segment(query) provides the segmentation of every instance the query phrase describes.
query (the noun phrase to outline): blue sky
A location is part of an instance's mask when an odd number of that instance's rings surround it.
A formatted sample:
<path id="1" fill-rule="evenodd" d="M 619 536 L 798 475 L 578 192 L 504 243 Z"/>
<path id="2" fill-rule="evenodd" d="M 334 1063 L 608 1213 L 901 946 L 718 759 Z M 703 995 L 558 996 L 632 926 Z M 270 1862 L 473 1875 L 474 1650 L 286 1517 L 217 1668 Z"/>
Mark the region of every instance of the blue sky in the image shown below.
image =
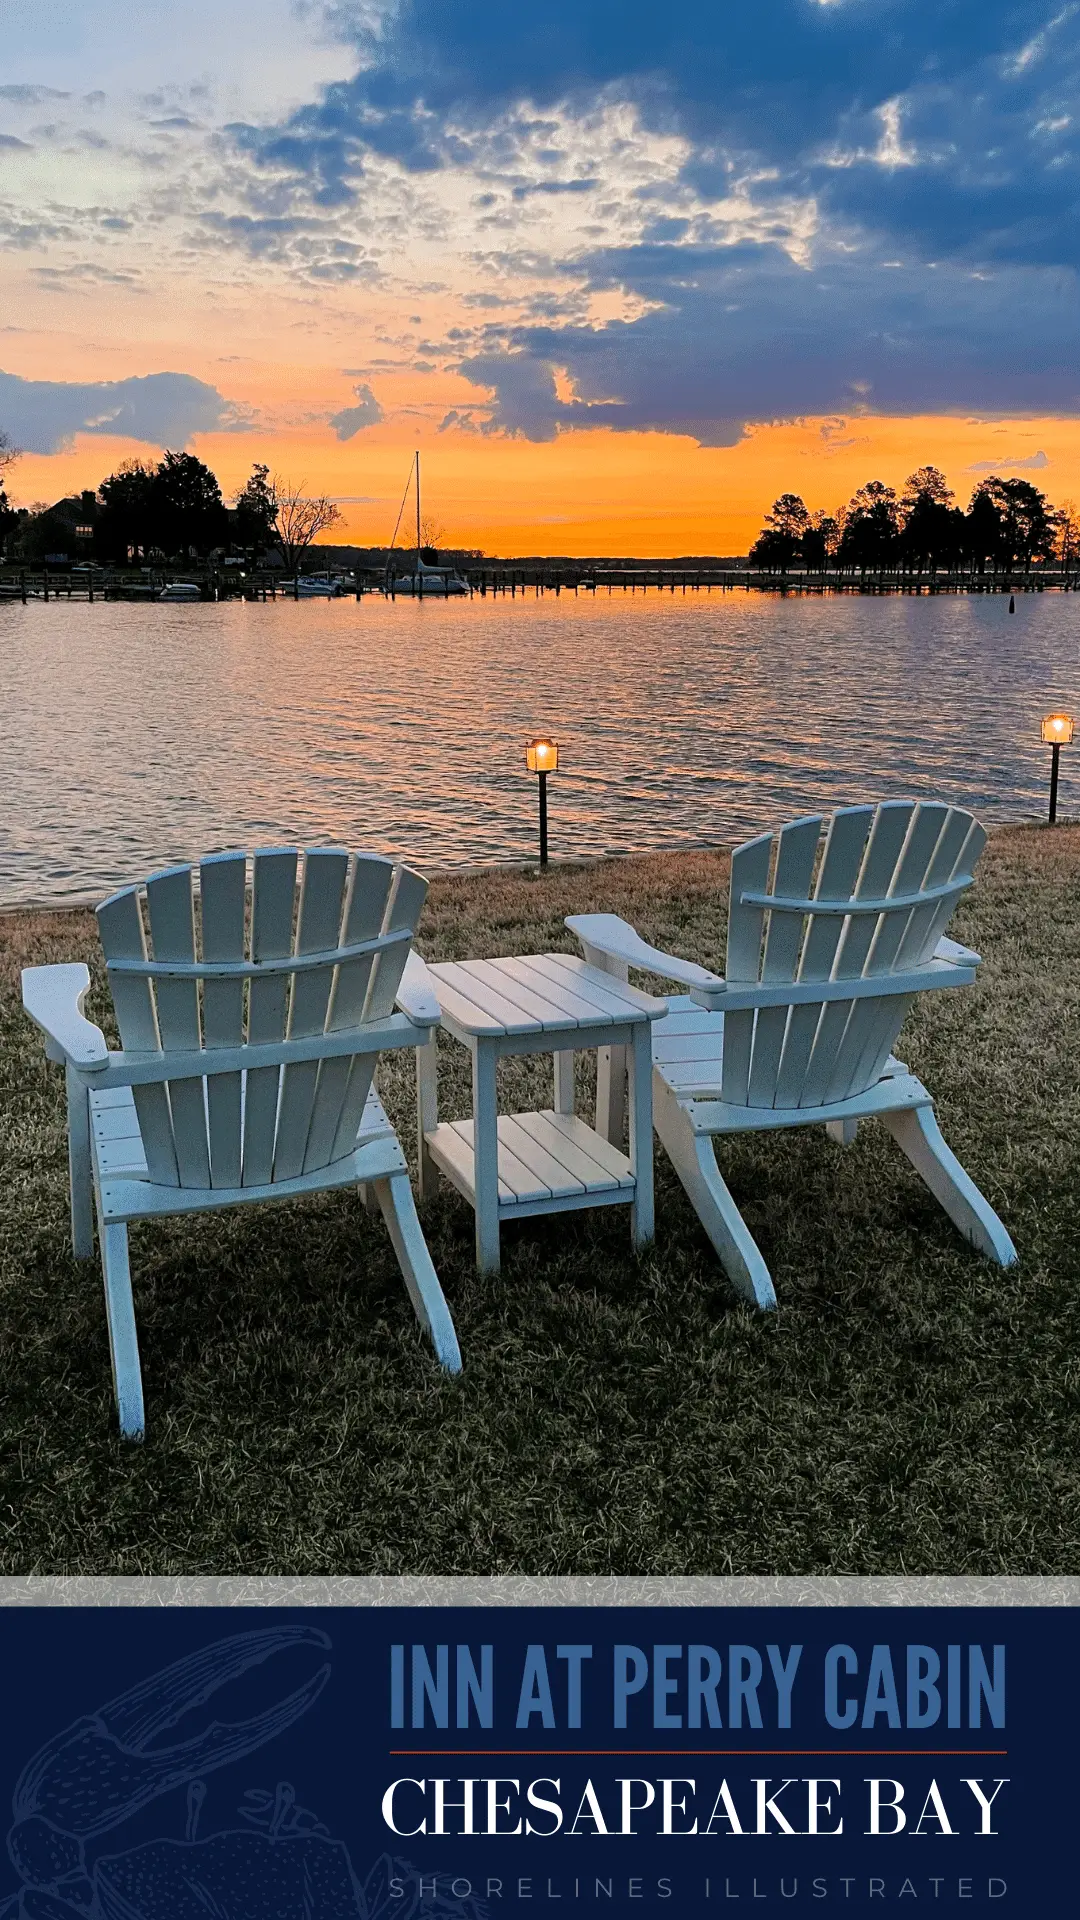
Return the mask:
<path id="1" fill-rule="evenodd" d="M 225 430 L 297 431 L 317 423 L 340 444 L 417 422 L 427 431 L 548 443 L 589 428 L 675 433 L 720 448 L 767 422 L 861 414 L 1074 418 L 1080 411 L 1077 195 L 1080 164 L 1080 5 L 988 0 L 686 0 L 679 8 L 636 0 L 303 0 L 173 0 L 57 0 L 53 7 L 7 0 L 0 108 L 0 235 L 20 284 L 2 316 L 6 403 L 25 444 L 46 453 L 106 424 L 114 402 L 135 439 Z M 167 374 L 172 385 L 130 387 Z"/>

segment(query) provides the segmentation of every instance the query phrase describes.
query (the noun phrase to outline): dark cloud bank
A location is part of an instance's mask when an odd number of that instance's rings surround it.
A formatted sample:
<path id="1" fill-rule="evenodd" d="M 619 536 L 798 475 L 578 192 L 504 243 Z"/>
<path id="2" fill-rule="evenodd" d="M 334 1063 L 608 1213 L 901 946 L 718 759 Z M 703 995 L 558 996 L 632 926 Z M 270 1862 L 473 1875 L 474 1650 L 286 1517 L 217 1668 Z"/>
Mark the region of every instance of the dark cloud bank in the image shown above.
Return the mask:
<path id="1" fill-rule="evenodd" d="M 541 0 L 512 9 L 502 0 L 403 0 L 377 34 L 336 6 L 338 29 L 356 39 L 361 70 L 277 127 L 231 130 L 255 163 L 292 176 L 296 196 L 328 209 L 362 193 L 365 156 L 375 151 L 420 174 L 506 147 L 505 116 L 526 102 L 542 113 L 585 112 L 600 100 L 631 102 L 646 129 L 680 135 L 689 145 L 681 185 L 716 200 L 742 177 L 765 214 L 790 198 L 815 198 L 822 223 L 808 265 L 794 265 L 771 244 L 694 247 L 677 217 L 653 228 L 667 243 L 600 251 L 571 265 L 589 288 L 617 287 L 663 304 L 661 311 L 599 329 L 570 325 L 492 332 L 463 364 L 467 375 L 496 394 L 494 424 L 541 439 L 568 425 L 659 426 L 720 444 L 737 438 L 745 422 L 865 407 L 877 410 L 1079 411 L 1080 6 L 1051 0 L 760 0 L 751 8 L 700 0 L 669 9 L 649 0 Z M 579 400 L 557 401 L 553 369 L 570 371 Z M 682 212 L 676 197 L 656 220 Z"/>
<path id="2" fill-rule="evenodd" d="M 195 434 L 236 429 L 244 424 L 234 409 L 215 388 L 183 373 L 164 372 L 120 381 L 87 384 L 28 380 L 0 371 L 0 420 L 13 443 L 29 453 L 53 454 L 64 448 L 80 433 L 116 436 L 160 446 L 183 447 Z"/>

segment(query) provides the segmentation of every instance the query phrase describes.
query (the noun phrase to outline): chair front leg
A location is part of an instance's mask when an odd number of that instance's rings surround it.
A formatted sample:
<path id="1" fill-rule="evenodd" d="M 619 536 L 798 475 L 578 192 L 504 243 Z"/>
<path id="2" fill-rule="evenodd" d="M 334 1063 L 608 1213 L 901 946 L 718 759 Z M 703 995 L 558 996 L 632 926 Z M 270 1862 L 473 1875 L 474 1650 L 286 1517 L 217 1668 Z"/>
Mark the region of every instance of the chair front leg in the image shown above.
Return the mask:
<path id="1" fill-rule="evenodd" d="M 66 1070 L 71 1231 L 75 1258 L 90 1259 L 93 1254 L 93 1197 L 89 1097 L 87 1088 L 70 1066 Z"/>
<path id="2" fill-rule="evenodd" d="M 768 1310 L 776 1307 L 776 1297 L 769 1270 L 719 1171 L 712 1137 L 695 1135 L 689 1121 L 674 1095 L 657 1074 L 654 1078 L 655 1128 L 693 1207 L 735 1289 L 757 1307 Z"/>

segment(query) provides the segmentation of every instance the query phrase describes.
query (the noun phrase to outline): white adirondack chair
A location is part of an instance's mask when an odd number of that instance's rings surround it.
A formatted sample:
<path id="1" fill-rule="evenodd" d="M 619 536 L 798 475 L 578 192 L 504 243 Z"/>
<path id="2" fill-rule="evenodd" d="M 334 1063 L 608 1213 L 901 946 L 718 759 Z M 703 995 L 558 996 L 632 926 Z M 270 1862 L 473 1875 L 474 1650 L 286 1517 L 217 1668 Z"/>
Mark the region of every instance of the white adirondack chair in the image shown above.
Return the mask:
<path id="1" fill-rule="evenodd" d="M 777 1304 L 769 1271 L 717 1167 L 714 1140 L 728 1133 L 822 1123 L 839 1143 L 850 1143 L 861 1118 L 879 1116 L 967 1240 L 1004 1267 L 1016 1261 L 1015 1247 L 1000 1221 L 948 1147 L 935 1121 L 931 1094 L 891 1053 L 905 1015 L 917 992 L 972 983 L 980 956 L 942 936 L 987 837 L 969 812 L 939 804 L 896 802 L 805 818 L 741 846 L 732 856 L 726 977 L 651 948 L 618 915 L 569 916 L 587 960 L 626 978 L 628 966 L 647 969 L 690 989 L 669 999 L 669 1015 L 653 1026 L 654 1126 L 735 1287 L 762 1308 Z M 622 1130 L 621 1062 L 613 1056 L 598 1084 L 598 1128 L 614 1139 Z"/>
<path id="2" fill-rule="evenodd" d="M 335 849 L 283 849 L 209 856 L 196 868 L 180 865 L 112 895 L 97 910 L 122 1052 L 109 1052 L 103 1034 L 81 1014 L 90 974 L 82 963 L 26 969 L 22 975 L 24 1007 L 47 1037 L 47 1053 L 66 1066 L 72 1230 L 76 1256 L 92 1258 L 96 1199 L 114 1380 L 121 1432 L 132 1440 L 144 1434 L 143 1394 L 129 1267 L 128 1223 L 150 1217 L 294 1196 L 353 1183 L 373 1193 L 383 1213 L 414 1307 L 446 1369 L 459 1371 L 461 1363 L 454 1327 L 416 1215 L 404 1156 L 373 1085 L 380 1051 L 424 1044 L 440 1010 L 409 950 L 427 884 L 418 874 L 381 857 Z"/>

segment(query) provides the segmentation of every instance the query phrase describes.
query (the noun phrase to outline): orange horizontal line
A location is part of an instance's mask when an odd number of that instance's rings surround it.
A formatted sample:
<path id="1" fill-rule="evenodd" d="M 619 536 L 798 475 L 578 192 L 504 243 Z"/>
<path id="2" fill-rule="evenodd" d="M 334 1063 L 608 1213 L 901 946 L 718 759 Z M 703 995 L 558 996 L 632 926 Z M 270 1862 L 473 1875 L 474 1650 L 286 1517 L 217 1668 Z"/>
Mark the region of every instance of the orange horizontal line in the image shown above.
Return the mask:
<path id="1" fill-rule="evenodd" d="M 390 1757 L 524 1757 L 537 1758 L 568 1757 L 660 1757 L 670 1759 L 698 1757 L 820 1757 L 837 1758 L 860 1757 L 1007 1757 L 1007 1749 L 693 1749 L 672 1750 L 650 1749 L 390 1749 Z"/>

